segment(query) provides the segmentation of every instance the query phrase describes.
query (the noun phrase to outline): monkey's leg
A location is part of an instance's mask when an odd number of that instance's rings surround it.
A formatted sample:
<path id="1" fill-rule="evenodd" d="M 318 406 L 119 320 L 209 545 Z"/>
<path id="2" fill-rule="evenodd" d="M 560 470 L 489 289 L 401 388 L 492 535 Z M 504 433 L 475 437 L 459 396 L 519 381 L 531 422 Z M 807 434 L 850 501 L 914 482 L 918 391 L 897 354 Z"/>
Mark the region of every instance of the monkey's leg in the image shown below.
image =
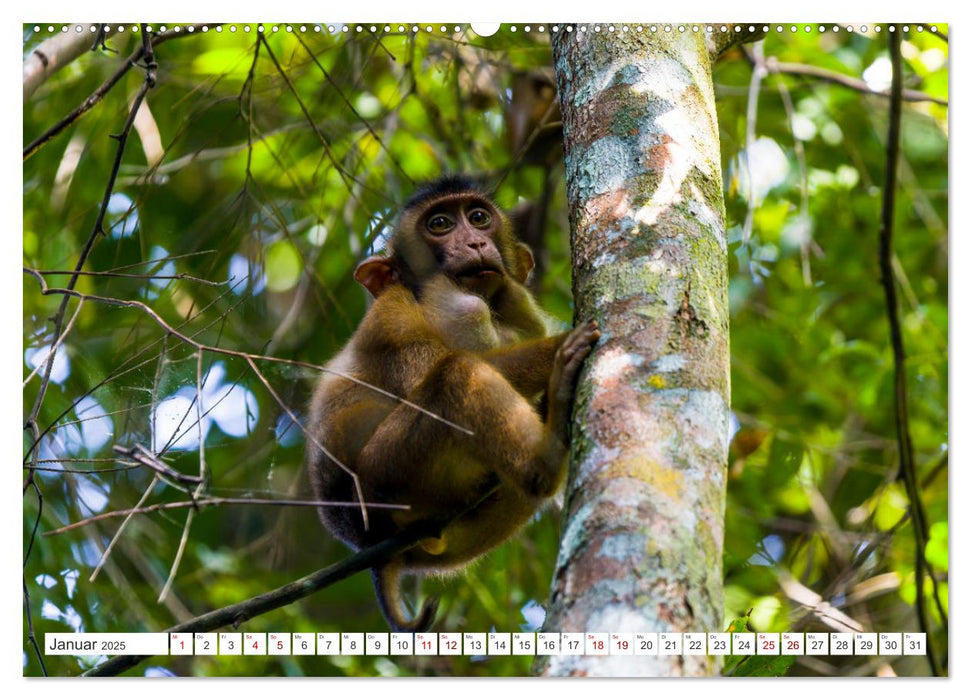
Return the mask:
<path id="1" fill-rule="evenodd" d="M 539 503 L 538 499 L 527 496 L 511 484 L 501 484 L 494 494 L 470 511 L 463 514 L 448 524 L 442 534 L 441 540 L 446 546 L 439 551 L 431 551 L 423 547 L 415 548 L 405 553 L 403 558 L 408 566 L 419 566 L 444 573 L 454 568 L 464 566 L 477 557 L 490 551 L 514 535 L 534 514 Z"/>
<path id="2" fill-rule="evenodd" d="M 453 353 L 438 363 L 408 399 L 426 409 L 473 431 L 470 436 L 403 405 L 399 406 L 381 423 L 359 455 L 358 472 L 382 486 L 384 491 L 412 507 L 409 516 L 419 520 L 426 513 L 441 514 L 467 502 L 469 495 L 495 473 L 530 496 L 547 496 L 554 491 L 560 479 L 565 448 L 560 435 L 551 425 L 545 424 L 529 402 L 492 367 L 477 357 Z"/>

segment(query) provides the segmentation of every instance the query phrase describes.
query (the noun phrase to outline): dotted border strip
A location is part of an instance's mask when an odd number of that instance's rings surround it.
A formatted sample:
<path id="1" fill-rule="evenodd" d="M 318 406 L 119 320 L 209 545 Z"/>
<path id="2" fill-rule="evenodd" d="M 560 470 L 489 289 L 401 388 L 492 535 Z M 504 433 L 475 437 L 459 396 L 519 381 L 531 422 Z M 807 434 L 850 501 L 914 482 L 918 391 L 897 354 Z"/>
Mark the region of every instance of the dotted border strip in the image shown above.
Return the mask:
<path id="1" fill-rule="evenodd" d="M 789 24 L 739 25 L 681 24 L 625 24 L 617 25 L 583 24 L 576 27 L 572 25 L 526 25 L 510 24 L 502 27 L 510 33 L 535 31 L 540 33 L 565 31 L 621 33 L 630 32 L 674 32 L 738 33 L 746 29 L 749 33 L 760 31 L 767 35 L 773 32 L 795 34 L 801 31 L 806 34 L 813 32 L 838 34 L 842 32 L 867 34 L 871 30 L 879 35 L 885 27 L 881 25 L 799 25 Z M 332 35 L 367 32 L 372 33 L 416 34 L 420 32 L 446 34 L 450 27 L 456 33 L 469 29 L 475 32 L 475 25 L 420 25 L 330 24 L 292 25 L 234 24 L 197 27 L 193 25 L 164 25 L 158 25 L 158 32 L 170 31 L 193 33 L 197 32 L 206 33 L 210 31 L 235 33 L 239 31 L 249 33 L 253 31 L 276 33 L 283 31 L 288 33 L 301 32 L 327 33 Z M 70 31 L 96 33 L 101 25 L 92 24 L 88 25 L 77 24 L 73 25 L 62 25 L 59 29 L 52 25 L 33 25 L 34 33 L 66 33 Z M 905 34 L 911 31 L 932 33 L 939 31 L 936 25 L 904 24 L 887 26 L 888 31 L 894 32 L 897 25 Z M 138 33 L 140 25 L 102 25 L 105 31 Z M 148 31 L 155 31 L 155 25 L 147 25 Z"/>

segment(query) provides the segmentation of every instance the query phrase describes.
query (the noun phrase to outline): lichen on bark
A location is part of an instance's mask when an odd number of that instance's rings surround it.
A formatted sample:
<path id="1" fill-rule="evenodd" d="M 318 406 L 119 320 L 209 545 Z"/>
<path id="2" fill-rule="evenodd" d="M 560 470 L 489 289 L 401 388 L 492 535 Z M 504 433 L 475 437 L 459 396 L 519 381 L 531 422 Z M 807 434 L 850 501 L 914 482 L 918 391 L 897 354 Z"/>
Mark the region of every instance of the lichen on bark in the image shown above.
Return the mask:
<path id="1" fill-rule="evenodd" d="M 676 32 L 608 33 L 580 26 L 553 35 L 554 57 L 563 117 L 577 318 L 597 318 L 604 335 L 587 363 L 577 391 L 563 532 L 545 630 L 569 632 L 649 632 L 720 631 L 723 613 L 721 574 L 729 400 L 727 254 L 718 134 L 707 44 L 703 35 Z M 540 659 L 539 670 L 548 675 L 706 675 L 717 671 L 709 657 L 640 657 L 551 656 Z"/>

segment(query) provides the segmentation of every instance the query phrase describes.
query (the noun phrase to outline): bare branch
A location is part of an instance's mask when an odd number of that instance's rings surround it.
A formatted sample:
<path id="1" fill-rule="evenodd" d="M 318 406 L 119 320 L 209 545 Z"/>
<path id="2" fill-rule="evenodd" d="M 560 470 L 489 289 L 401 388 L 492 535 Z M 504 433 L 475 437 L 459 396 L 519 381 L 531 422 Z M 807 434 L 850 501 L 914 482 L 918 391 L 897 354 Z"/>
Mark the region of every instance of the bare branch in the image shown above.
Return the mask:
<path id="1" fill-rule="evenodd" d="M 74 275 L 134 279 L 159 280 L 182 280 L 191 281 L 211 286 L 223 286 L 228 284 L 229 280 L 219 282 L 193 276 L 188 274 L 182 273 L 171 275 L 137 274 L 130 274 L 107 271 L 82 271 L 60 270 L 36 270 L 37 274 L 44 275 Z M 159 261 L 147 261 L 139 264 L 145 264 Z"/>
<path id="2" fill-rule="evenodd" d="M 212 506 L 234 505 L 255 506 L 318 507 L 359 507 L 361 503 L 355 502 L 295 500 L 289 499 L 238 498 L 228 497 L 211 497 L 184 501 L 158 503 L 147 506 L 124 509 L 102 513 L 43 533 L 45 537 L 59 535 L 95 522 L 138 514 L 145 514 L 169 510 L 176 510 L 186 508 L 202 508 Z M 405 510 L 410 510 L 410 505 L 378 503 L 366 503 L 367 508 Z"/>
<path id="3" fill-rule="evenodd" d="M 116 544 L 120 539 L 123 533 L 136 514 L 135 512 L 130 512 L 118 528 L 107 546 L 94 569 L 89 577 L 89 582 L 95 581 L 100 572 L 108 560 Z M 159 477 L 156 473 L 149 484 L 145 489 L 133 510 L 137 510 L 141 508 L 152 492 L 159 481 Z"/>
<path id="4" fill-rule="evenodd" d="M 77 121 L 86 113 L 96 106 L 133 66 L 138 65 L 138 61 L 146 57 L 144 40 L 142 45 L 131 54 L 108 79 L 77 107 L 25 147 L 23 153 L 24 161 L 31 156 L 47 143 Z M 194 33 L 187 31 L 183 32 L 167 31 L 152 38 L 152 45 L 157 46 L 169 40 L 183 36 L 190 36 Z M 203 25 L 189 25 L 195 27 L 200 27 Z M 132 112 L 133 118 L 137 109 Z M 141 103 L 140 97 L 137 104 Z"/>
<path id="5" fill-rule="evenodd" d="M 712 31 L 707 34 L 706 41 L 710 57 L 715 60 L 730 49 L 736 46 L 761 40 L 765 37 L 764 24 L 725 24 L 713 23 Z M 721 31 L 724 26 L 725 31 Z"/>
<path id="6" fill-rule="evenodd" d="M 494 494 L 499 487 L 498 483 L 493 483 L 475 503 L 456 514 L 438 521 L 422 521 L 414 523 L 396 535 L 359 551 L 339 562 L 274 590 L 233 605 L 224 607 L 167 629 L 166 632 L 205 632 L 231 625 L 235 628 L 247 620 L 304 598 L 330 585 L 346 578 L 360 571 L 378 566 L 399 553 L 405 551 L 424 539 L 431 537 L 440 537 L 445 526 L 477 508 Z M 114 676 L 134 666 L 149 656 L 117 656 L 85 672 L 84 676 Z"/>
<path id="7" fill-rule="evenodd" d="M 117 453 L 125 456 L 154 471 L 161 478 L 174 481 L 181 484 L 198 484 L 202 482 L 202 478 L 181 473 L 171 468 L 143 445 L 137 444 L 130 448 L 118 445 L 113 446 L 113 450 Z"/>
<path id="8" fill-rule="evenodd" d="M 942 621 L 947 624 L 942 605 L 937 597 L 937 586 L 932 569 L 923 552 L 929 536 L 926 516 L 920 496 L 909 424 L 905 350 L 892 265 L 893 247 L 893 226 L 898 163 L 900 154 L 902 99 L 902 62 L 900 52 L 900 32 L 889 31 L 889 38 L 892 72 L 890 110 L 886 152 L 886 163 L 879 236 L 879 259 L 882 285 L 884 290 L 894 361 L 895 415 L 898 449 L 899 469 L 898 478 L 902 478 L 905 484 L 914 526 L 915 554 L 916 611 L 921 630 L 927 634 L 927 658 L 934 676 L 941 676 L 941 668 L 934 649 L 924 593 L 925 575 L 931 578 Z"/>
<path id="9" fill-rule="evenodd" d="M 23 381 L 23 387 L 25 387 L 41 368 L 45 367 L 47 363 L 51 361 L 56 351 L 59 347 L 72 328 L 84 304 L 84 300 L 80 299 L 75 311 L 64 330 L 53 344 L 43 360 L 35 367 Z"/>
<path id="10" fill-rule="evenodd" d="M 923 27 L 930 33 L 936 36 L 942 40 L 947 43 L 948 41 L 948 35 L 933 25 L 926 24 L 922 24 Z"/>
<path id="11" fill-rule="evenodd" d="M 471 436 L 474 432 L 408 400 L 348 374 L 320 365 L 289 359 L 243 352 L 199 343 L 170 325 L 150 307 L 142 302 L 81 293 L 69 288 L 50 288 L 37 271 L 31 268 L 24 267 L 23 271 L 34 276 L 41 284 L 42 295 L 59 294 L 105 303 L 112 305 L 139 309 L 151 317 L 163 330 L 196 349 L 239 358 L 273 362 L 311 369 L 335 375 L 376 392 L 410 407 L 452 428 Z"/>
<path id="12" fill-rule="evenodd" d="M 805 64 L 780 62 L 774 57 L 768 57 L 765 62 L 766 67 L 770 72 L 811 77 L 843 86 L 861 92 L 889 98 L 891 97 L 890 91 L 884 91 L 873 89 L 863 80 L 832 71 Z M 948 107 L 948 101 L 916 90 L 908 89 L 901 89 L 901 100 L 915 102 L 928 101 Z"/>
<path id="13" fill-rule="evenodd" d="M 90 35 L 88 31 L 75 31 L 75 28 L 87 29 L 90 23 L 72 23 L 65 31 L 43 41 L 25 60 L 23 66 L 23 103 L 27 102 L 36 90 L 50 76 L 72 62 L 87 51 L 92 49 Z"/>

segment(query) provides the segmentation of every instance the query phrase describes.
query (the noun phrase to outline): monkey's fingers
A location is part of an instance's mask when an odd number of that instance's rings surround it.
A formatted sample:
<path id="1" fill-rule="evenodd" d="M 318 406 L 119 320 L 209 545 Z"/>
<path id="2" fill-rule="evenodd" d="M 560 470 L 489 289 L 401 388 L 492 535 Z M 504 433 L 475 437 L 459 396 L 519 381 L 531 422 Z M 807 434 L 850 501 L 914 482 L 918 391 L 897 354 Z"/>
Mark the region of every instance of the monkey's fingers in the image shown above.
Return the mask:
<path id="1" fill-rule="evenodd" d="M 567 375 L 575 373 L 584 359 L 589 355 L 593 347 L 601 336 L 595 320 L 591 320 L 573 330 L 565 340 L 560 350 L 564 366 L 564 370 Z"/>
<path id="2" fill-rule="evenodd" d="M 577 327 L 572 334 L 574 341 L 580 344 L 594 344 L 601 336 L 601 332 L 595 319 L 590 319 L 585 323 Z"/>
<path id="3" fill-rule="evenodd" d="M 577 374 L 582 363 L 591 352 L 593 348 L 593 344 L 581 345 L 573 349 L 572 353 L 567 358 L 564 367 L 564 371 L 567 376 L 573 376 Z"/>

